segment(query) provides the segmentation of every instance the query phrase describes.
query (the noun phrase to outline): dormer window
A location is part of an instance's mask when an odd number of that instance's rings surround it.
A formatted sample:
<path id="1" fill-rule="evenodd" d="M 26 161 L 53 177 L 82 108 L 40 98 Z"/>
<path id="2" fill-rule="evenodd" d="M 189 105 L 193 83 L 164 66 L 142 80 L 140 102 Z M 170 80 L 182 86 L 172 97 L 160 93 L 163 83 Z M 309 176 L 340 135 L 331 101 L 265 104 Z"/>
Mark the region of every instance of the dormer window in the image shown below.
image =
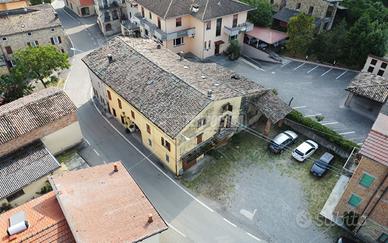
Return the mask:
<path id="1" fill-rule="evenodd" d="M 233 106 L 229 103 L 226 104 L 222 106 L 222 111 L 224 112 L 228 111 L 232 111 L 233 110 Z"/>

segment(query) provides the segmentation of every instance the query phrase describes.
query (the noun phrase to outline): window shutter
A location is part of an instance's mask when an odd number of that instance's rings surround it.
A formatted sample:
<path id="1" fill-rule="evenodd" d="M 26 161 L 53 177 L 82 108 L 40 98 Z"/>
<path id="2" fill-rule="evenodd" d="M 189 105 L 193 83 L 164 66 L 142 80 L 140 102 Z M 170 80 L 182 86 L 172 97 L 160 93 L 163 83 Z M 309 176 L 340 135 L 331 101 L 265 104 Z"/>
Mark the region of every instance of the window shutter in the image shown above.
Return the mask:
<path id="1" fill-rule="evenodd" d="M 58 36 L 58 42 L 59 44 L 62 43 L 61 38 L 62 37 Z"/>
<path id="2" fill-rule="evenodd" d="M 52 45 L 55 45 L 54 40 L 54 38 L 52 37 L 50 38 Z"/>

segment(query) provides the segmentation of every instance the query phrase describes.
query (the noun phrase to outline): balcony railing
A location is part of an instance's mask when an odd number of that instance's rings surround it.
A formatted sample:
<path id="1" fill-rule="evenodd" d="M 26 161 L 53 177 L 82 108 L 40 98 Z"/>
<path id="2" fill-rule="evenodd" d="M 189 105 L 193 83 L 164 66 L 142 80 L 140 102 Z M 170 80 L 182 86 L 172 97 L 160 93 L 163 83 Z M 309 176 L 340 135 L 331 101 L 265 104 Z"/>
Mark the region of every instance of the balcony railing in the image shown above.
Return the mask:
<path id="1" fill-rule="evenodd" d="M 240 34 L 242 32 L 248 32 L 252 30 L 253 30 L 254 25 L 253 24 L 249 22 L 245 22 L 245 23 L 239 25 L 235 27 L 230 27 L 224 26 L 224 31 L 226 34 L 230 36 L 234 36 Z"/>

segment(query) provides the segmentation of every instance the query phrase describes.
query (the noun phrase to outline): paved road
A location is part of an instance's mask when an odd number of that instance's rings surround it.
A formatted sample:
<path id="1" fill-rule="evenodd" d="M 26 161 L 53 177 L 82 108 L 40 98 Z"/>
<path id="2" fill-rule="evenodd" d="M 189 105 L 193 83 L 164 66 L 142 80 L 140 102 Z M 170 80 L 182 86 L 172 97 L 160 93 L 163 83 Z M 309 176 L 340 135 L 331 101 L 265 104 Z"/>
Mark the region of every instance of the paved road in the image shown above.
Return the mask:
<path id="1" fill-rule="evenodd" d="M 90 99 L 90 91 L 91 87 L 87 70 L 80 60 L 87 52 L 92 50 L 104 42 L 104 38 L 96 32 L 96 27 L 93 23 L 93 19 L 82 19 L 82 23 L 76 18 L 68 14 L 62 9 L 63 2 L 58 1 L 53 3 L 57 11 L 66 31 L 69 35 L 75 48 L 79 49 L 72 58 L 72 64 L 65 87 L 66 91 L 79 108 L 78 115 L 83 134 L 90 146 L 86 152 L 90 163 L 96 165 L 107 162 L 121 160 L 147 196 L 170 226 L 169 231 L 173 230 L 175 234 L 167 236 L 166 242 L 256 242 L 261 240 L 232 223 L 197 199 L 190 194 L 162 169 L 158 165 L 157 160 L 134 138 L 123 138 L 97 111 Z"/>
<path id="2" fill-rule="evenodd" d="M 347 95 L 345 89 L 357 72 L 350 70 L 344 70 L 337 68 L 333 68 L 299 61 L 287 60 L 282 64 L 273 64 L 260 62 L 258 67 L 246 60 L 240 58 L 237 62 L 232 62 L 220 56 L 210 59 L 251 79 L 254 80 L 268 88 L 275 88 L 284 101 L 289 102 L 292 97 L 294 98 L 291 106 L 303 113 L 305 116 L 314 117 L 317 115 L 322 115 L 326 118 L 320 123 L 331 128 L 347 138 L 357 143 L 362 143 L 371 128 L 373 121 L 365 116 L 343 106 Z"/>

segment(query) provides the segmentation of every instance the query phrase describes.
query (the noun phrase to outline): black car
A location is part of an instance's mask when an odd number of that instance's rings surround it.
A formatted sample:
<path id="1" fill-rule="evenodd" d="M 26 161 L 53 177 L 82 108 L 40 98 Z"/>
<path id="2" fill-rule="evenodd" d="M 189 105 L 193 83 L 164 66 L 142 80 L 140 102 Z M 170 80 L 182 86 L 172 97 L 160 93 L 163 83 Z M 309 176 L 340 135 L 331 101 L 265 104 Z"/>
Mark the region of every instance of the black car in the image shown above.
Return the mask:
<path id="1" fill-rule="evenodd" d="M 320 158 L 319 160 L 316 160 L 311 168 L 310 172 L 314 175 L 318 177 L 320 177 L 324 175 L 324 174 L 330 167 L 334 157 L 333 155 L 327 152 L 325 152 Z"/>
<path id="2" fill-rule="evenodd" d="M 281 151 L 294 142 L 298 137 L 298 136 L 295 132 L 288 130 L 279 134 L 274 138 L 271 141 L 268 145 L 269 150 L 273 152 L 274 153 L 281 153 Z"/>

